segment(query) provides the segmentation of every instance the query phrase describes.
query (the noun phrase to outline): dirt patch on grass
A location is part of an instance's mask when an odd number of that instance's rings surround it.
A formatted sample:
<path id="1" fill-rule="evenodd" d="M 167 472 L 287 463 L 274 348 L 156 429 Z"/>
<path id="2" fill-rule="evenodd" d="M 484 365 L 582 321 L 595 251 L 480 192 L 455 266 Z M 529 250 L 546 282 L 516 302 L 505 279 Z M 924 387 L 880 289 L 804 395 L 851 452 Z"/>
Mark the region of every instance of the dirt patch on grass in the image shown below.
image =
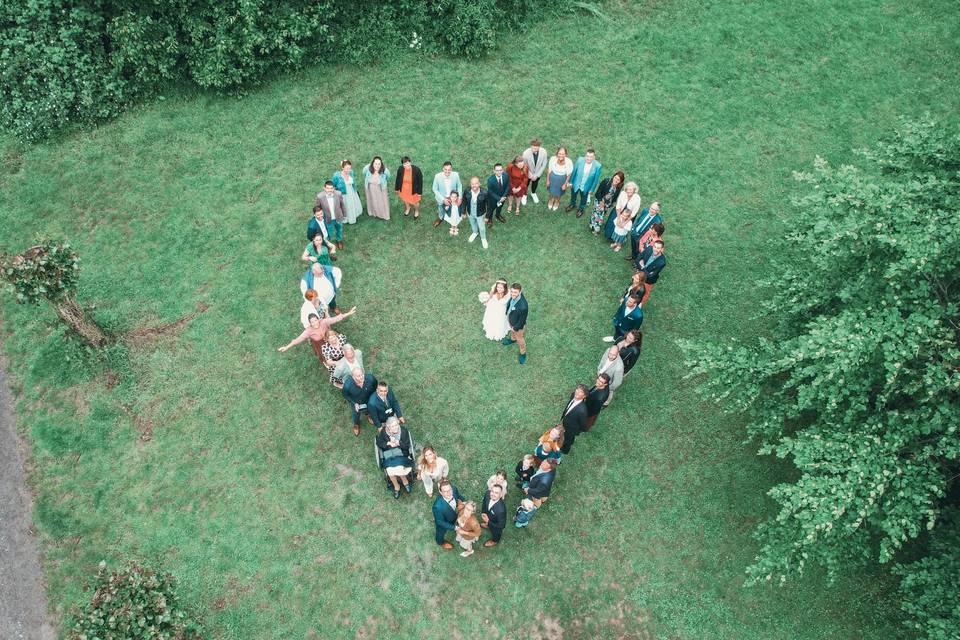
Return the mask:
<path id="1" fill-rule="evenodd" d="M 147 345 L 156 340 L 161 338 L 175 336 L 184 326 L 209 309 L 209 305 L 202 301 L 197 303 L 196 311 L 171 322 L 158 325 L 137 328 L 127 333 L 124 338 L 131 346 L 140 347 Z"/>
<path id="2" fill-rule="evenodd" d="M 139 441 L 144 443 L 152 440 L 154 425 L 153 419 L 145 418 L 135 411 L 132 406 L 123 403 L 119 405 L 123 411 L 133 422 L 135 427 L 140 432 Z"/>

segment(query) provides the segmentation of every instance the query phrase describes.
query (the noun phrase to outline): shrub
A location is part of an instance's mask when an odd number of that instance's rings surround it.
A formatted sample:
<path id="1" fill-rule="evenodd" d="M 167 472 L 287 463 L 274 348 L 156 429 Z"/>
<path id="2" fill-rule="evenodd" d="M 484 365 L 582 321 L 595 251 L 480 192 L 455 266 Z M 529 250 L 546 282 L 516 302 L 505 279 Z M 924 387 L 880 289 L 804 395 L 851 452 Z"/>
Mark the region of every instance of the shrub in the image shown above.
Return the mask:
<path id="1" fill-rule="evenodd" d="M 902 577 L 899 587 L 902 610 L 908 615 L 907 626 L 925 640 L 950 640 L 955 638 L 960 626 L 960 599 L 957 594 L 960 583 L 960 526 L 960 512 L 954 509 L 931 537 L 928 556 L 914 562 L 897 566 L 894 572 Z"/>
<path id="2" fill-rule="evenodd" d="M 134 638 L 146 640 L 189 640 L 201 638 L 199 626 L 191 620 L 176 594 L 174 578 L 168 574 L 161 574 L 132 562 L 122 571 L 107 572 L 106 563 L 101 562 L 94 584 L 94 592 L 90 602 L 76 617 L 73 627 L 67 635 L 68 640 L 128 640 Z"/>
<path id="3" fill-rule="evenodd" d="M 405 0 L 395 2 L 302 0 L 36 0 L 0 4 L 0 125 L 27 142 L 42 139 L 72 123 L 89 124 L 111 119 L 132 103 L 151 96 L 173 82 L 186 82 L 218 91 L 235 91 L 259 82 L 275 70 L 292 69 L 319 62 L 359 62 L 394 55 L 411 45 L 426 52 L 478 57 L 492 51 L 498 31 L 522 26 L 529 14 L 529 0 L 443 0 L 433 3 Z"/>

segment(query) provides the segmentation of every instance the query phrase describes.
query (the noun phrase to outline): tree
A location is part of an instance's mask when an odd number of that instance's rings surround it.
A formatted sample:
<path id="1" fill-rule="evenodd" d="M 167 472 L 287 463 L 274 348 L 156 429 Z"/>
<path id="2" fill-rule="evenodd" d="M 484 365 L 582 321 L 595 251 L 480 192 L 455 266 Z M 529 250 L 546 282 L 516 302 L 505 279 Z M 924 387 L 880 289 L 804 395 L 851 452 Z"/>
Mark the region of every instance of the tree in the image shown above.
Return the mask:
<path id="1" fill-rule="evenodd" d="M 872 149 L 860 151 L 865 167 L 835 166 L 818 157 L 811 172 L 794 175 L 807 189 L 794 203 L 800 211 L 770 272 L 777 275 L 766 284 L 772 294 L 765 308 L 773 320 L 772 336 L 746 344 L 683 344 L 693 375 L 701 379 L 703 393 L 730 410 L 749 414 L 748 432 L 760 443 L 760 452 L 791 460 L 798 470 L 797 480 L 776 485 L 770 492 L 780 511 L 755 532 L 762 548 L 748 572 L 750 581 L 779 580 L 801 574 L 809 562 L 825 566 L 832 575 L 859 562 L 889 562 L 907 542 L 956 523 L 940 524 L 940 516 L 959 471 L 960 444 L 960 137 L 928 121 L 902 121 L 899 130 Z M 945 552 L 944 547 L 929 547 L 935 553 Z"/>
<path id="2" fill-rule="evenodd" d="M 17 255 L 0 259 L 0 277 L 14 294 L 19 304 L 38 304 L 45 299 L 54 306 L 59 317 L 88 343 L 96 347 L 103 347 L 109 338 L 76 300 L 75 293 L 80 267 L 79 255 L 67 243 L 58 243 L 44 239 L 36 245 Z"/>

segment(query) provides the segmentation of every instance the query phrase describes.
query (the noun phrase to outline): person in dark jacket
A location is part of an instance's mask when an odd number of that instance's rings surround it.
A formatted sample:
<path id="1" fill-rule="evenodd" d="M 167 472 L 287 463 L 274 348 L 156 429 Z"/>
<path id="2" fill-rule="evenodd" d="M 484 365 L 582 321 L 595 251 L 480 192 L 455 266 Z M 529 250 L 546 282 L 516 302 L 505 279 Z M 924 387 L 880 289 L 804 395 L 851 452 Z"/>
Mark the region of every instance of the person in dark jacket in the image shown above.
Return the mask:
<path id="1" fill-rule="evenodd" d="M 642 333 L 639 329 L 635 329 L 626 333 L 624 337 L 617 345 L 620 349 L 619 353 L 620 357 L 623 362 L 623 371 L 624 377 L 632 369 L 638 360 L 642 346 Z"/>
<path id="2" fill-rule="evenodd" d="M 370 398 L 374 394 L 377 387 L 377 379 L 371 374 L 365 374 L 363 370 L 358 367 L 351 372 L 351 377 L 346 379 L 342 391 L 343 395 L 351 405 L 354 435 L 359 436 L 360 430 L 359 423 L 361 414 L 367 411 L 367 404 Z M 368 415 L 368 421 L 372 422 Z"/>
<path id="3" fill-rule="evenodd" d="M 384 422 L 391 416 L 396 416 L 401 424 L 405 423 L 400 406 L 393 393 L 386 382 L 381 380 L 377 383 L 376 393 L 372 394 L 368 401 L 368 413 L 375 427 L 379 429 Z"/>
<path id="4" fill-rule="evenodd" d="M 576 438 L 586 427 L 588 412 L 586 401 L 589 391 L 585 385 L 579 383 L 573 392 L 561 418 L 561 423 L 564 428 L 564 440 L 560 451 L 564 454 L 568 454 Z"/>
<path id="5" fill-rule="evenodd" d="M 549 497 L 556 474 L 557 465 L 557 461 L 551 458 L 543 461 L 538 470 L 532 477 L 527 487 L 524 492 L 533 502 L 537 508 Z"/>
<path id="6" fill-rule="evenodd" d="M 471 234 L 467 242 L 473 242 L 479 234 L 484 249 L 488 248 L 486 225 L 485 221 L 487 212 L 492 204 L 488 191 L 480 186 L 480 178 L 474 175 L 470 180 L 470 188 L 464 193 L 460 207 L 461 212 L 465 212 L 471 227 Z"/>
<path id="7" fill-rule="evenodd" d="M 419 220 L 423 183 L 422 173 L 419 167 L 413 165 L 409 156 L 402 156 L 401 165 L 396 172 L 395 185 L 395 190 L 398 196 L 404 203 L 404 215 L 408 216 L 412 206 L 414 210 L 414 219 Z"/>
<path id="8" fill-rule="evenodd" d="M 518 360 L 520 364 L 524 364 L 526 360 L 526 346 L 524 334 L 528 313 L 528 304 L 522 293 L 521 284 L 514 282 L 510 288 L 510 300 L 507 305 L 506 311 L 511 332 L 511 337 L 502 339 L 501 343 L 506 346 L 517 343 L 519 347 L 520 354 Z"/>
<path id="9" fill-rule="evenodd" d="M 587 395 L 585 403 L 587 407 L 587 419 L 583 431 L 589 431 L 595 422 L 600 412 L 603 408 L 610 394 L 609 386 L 610 378 L 606 373 L 599 373 L 596 379 L 594 387 L 590 389 Z"/>
<path id="10" fill-rule="evenodd" d="M 494 216 L 502 223 L 507 222 L 501 213 L 504 204 L 510 192 L 510 181 L 508 176 L 504 171 L 502 163 L 496 163 L 493 168 L 494 173 L 487 180 L 487 191 L 490 197 L 490 205 L 487 212 L 487 222 L 491 222 Z"/>
<path id="11" fill-rule="evenodd" d="M 643 321 L 643 312 L 641 306 L 642 294 L 631 294 L 626 296 L 616 312 L 612 320 L 613 330 L 613 335 L 605 337 L 603 341 L 610 342 L 619 342 L 627 332 L 635 329 L 639 329 Z"/>
<path id="12" fill-rule="evenodd" d="M 463 499 L 456 488 L 449 482 L 444 480 L 439 483 L 439 494 L 432 505 L 432 511 L 435 522 L 435 540 L 438 545 L 447 550 L 454 548 L 453 544 L 445 540 L 446 534 L 451 531 L 455 531 L 458 514 L 458 508 Z"/>
<path id="13" fill-rule="evenodd" d="M 489 529 L 492 537 L 484 543 L 483 547 L 491 547 L 496 545 L 500 541 L 503 530 L 506 524 L 506 508 L 503 501 L 503 488 L 499 485 L 494 485 L 485 493 L 482 504 L 481 517 L 481 527 Z"/>

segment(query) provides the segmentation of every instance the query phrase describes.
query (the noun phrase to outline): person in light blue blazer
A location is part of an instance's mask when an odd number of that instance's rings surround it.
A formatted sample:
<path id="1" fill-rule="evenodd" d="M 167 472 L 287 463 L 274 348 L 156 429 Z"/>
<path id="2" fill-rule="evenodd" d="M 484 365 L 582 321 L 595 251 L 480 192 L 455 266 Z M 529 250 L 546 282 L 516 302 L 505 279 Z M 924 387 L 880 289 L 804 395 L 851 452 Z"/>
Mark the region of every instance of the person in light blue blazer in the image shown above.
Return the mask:
<path id="1" fill-rule="evenodd" d="M 449 198 L 451 191 L 456 191 L 458 194 L 463 192 L 462 186 L 459 174 L 453 170 L 452 164 L 449 160 L 443 164 L 442 171 L 436 174 L 433 181 L 432 189 L 437 203 L 438 213 L 438 218 L 433 222 L 433 227 L 439 226 L 443 221 L 445 213 L 445 207 L 450 204 Z"/>
<path id="2" fill-rule="evenodd" d="M 574 166 L 570 180 L 571 190 L 570 204 L 565 208 L 568 212 L 576 208 L 578 218 L 583 215 L 589 194 L 596 190 L 599 182 L 601 171 L 601 163 L 597 161 L 594 149 L 588 148 L 583 156 L 579 157 Z"/>

